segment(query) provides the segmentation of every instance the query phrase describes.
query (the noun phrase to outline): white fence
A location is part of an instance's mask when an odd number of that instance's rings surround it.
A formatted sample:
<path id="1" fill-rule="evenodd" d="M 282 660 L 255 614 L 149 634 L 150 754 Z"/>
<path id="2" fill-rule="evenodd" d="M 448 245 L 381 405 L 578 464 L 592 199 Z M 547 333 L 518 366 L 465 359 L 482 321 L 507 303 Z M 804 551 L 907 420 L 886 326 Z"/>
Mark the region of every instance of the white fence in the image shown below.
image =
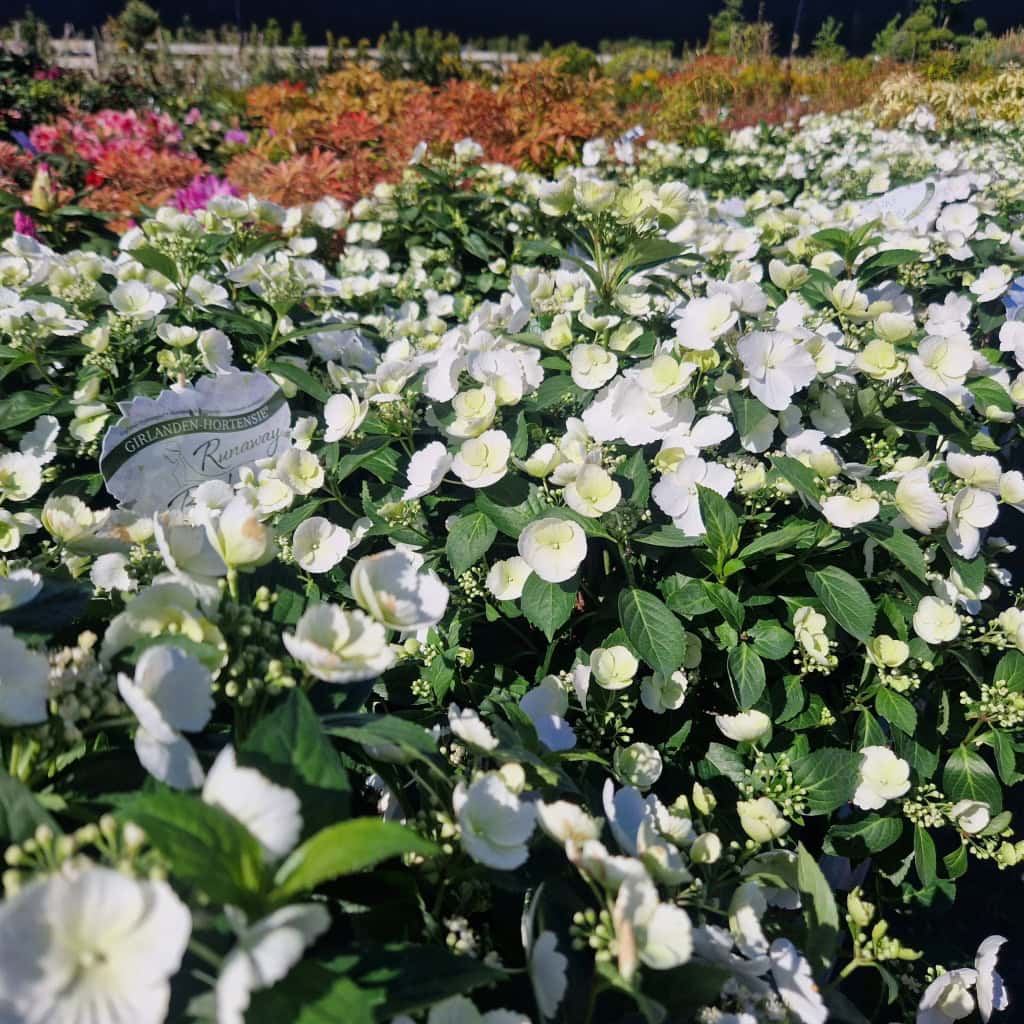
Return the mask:
<path id="1" fill-rule="evenodd" d="M 145 49 L 177 65 L 184 65 L 206 61 L 237 61 L 240 71 L 245 59 L 269 58 L 283 66 L 299 59 L 308 66 L 321 67 L 326 65 L 330 51 L 326 46 L 291 47 L 287 46 L 267 46 L 259 43 L 215 44 L 171 42 L 162 44 L 150 43 Z M 98 76 L 102 68 L 117 61 L 118 50 L 86 37 L 63 37 L 50 39 L 50 48 L 55 64 L 61 67 L 83 71 Z M 462 60 L 469 63 L 502 67 L 516 62 L 538 60 L 540 55 L 533 52 L 525 56 L 517 52 L 465 49 L 461 53 Z M 384 57 L 378 48 L 349 48 L 334 49 L 334 56 L 347 59 L 355 58 L 378 64 Z M 18 49 L 18 43 L 6 43 L 7 48 Z"/>

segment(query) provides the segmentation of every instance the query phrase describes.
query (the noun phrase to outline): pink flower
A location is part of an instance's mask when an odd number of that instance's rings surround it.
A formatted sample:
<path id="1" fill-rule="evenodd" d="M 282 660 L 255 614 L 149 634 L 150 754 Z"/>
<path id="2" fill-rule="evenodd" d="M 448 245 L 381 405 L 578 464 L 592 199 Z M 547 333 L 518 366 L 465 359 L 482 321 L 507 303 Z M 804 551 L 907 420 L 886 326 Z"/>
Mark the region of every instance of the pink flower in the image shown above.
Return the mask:
<path id="1" fill-rule="evenodd" d="M 244 144 L 248 142 L 249 136 L 248 132 L 238 129 L 229 129 L 224 136 L 224 142 L 230 144 L 234 143 L 239 144 Z"/>
<path id="2" fill-rule="evenodd" d="M 14 214 L 14 232 L 30 237 L 34 239 L 38 239 L 38 234 L 37 227 L 32 217 L 22 211 L 16 211 Z"/>
<path id="3" fill-rule="evenodd" d="M 201 119 L 202 115 L 200 109 L 193 106 L 187 113 L 184 119 L 184 124 L 191 126 L 197 123 Z"/>
<path id="4" fill-rule="evenodd" d="M 210 200 L 217 196 L 226 195 L 235 196 L 239 194 L 236 188 L 225 179 L 218 178 L 214 175 L 197 175 L 189 185 L 176 193 L 173 204 L 180 210 L 187 213 L 193 213 L 199 210 L 205 209 Z"/>

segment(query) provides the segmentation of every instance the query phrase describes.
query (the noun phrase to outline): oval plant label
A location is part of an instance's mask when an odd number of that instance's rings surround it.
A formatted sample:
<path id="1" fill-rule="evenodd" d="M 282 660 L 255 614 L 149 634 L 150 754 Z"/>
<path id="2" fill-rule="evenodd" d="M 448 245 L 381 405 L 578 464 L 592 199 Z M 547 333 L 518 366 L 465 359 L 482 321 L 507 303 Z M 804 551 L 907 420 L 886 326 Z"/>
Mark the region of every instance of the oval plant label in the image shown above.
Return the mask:
<path id="1" fill-rule="evenodd" d="M 271 456 L 287 445 L 292 416 L 283 392 L 271 378 L 261 373 L 234 371 L 213 377 L 204 377 L 192 388 L 162 391 L 157 398 L 139 397 L 120 405 L 123 418 L 105 434 L 99 464 L 108 491 L 124 507 L 141 514 L 187 506 L 196 487 L 212 479 L 236 482 L 242 469 Z"/>

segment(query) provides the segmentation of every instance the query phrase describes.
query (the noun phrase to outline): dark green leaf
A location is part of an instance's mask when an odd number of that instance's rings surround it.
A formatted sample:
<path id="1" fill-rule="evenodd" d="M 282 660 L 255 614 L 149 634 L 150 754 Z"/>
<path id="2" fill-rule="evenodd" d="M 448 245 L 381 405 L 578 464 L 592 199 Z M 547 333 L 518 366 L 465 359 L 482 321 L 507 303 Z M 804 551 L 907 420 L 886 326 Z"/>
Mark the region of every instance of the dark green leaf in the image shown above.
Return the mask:
<path id="1" fill-rule="evenodd" d="M 830 845 L 836 853 L 860 861 L 872 854 L 878 853 L 888 848 L 899 840 L 903 832 L 904 824 L 902 819 L 897 817 L 886 817 L 872 814 L 860 821 L 846 824 L 833 825 L 828 834 Z"/>
<path id="2" fill-rule="evenodd" d="M 267 372 L 272 373 L 284 378 L 293 384 L 301 391 L 324 405 L 331 397 L 331 393 L 307 371 L 291 363 L 283 361 L 275 361 L 266 365 Z"/>
<path id="3" fill-rule="evenodd" d="M 727 661 L 729 673 L 734 685 L 740 708 L 746 710 L 755 705 L 764 691 L 766 680 L 764 664 L 751 645 L 744 643 L 740 643 L 730 651 Z"/>
<path id="4" fill-rule="evenodd" d="M 911 735 L 915 732 L 917 725 L 917 713 L 913 705 L 910 701 L 886 687 L 882 687 L 876 694 L 875 703 L 876 710 L 880 716 L 888 721 L 892 726 L 906 734 Z"/>
<path id="5" fill-rule="evenodd" d="M 793 761 L 792 767 L 795 784 L 806 788 L 808 808 L 811 814 L 828 814 L 852 799 L 857 782 L 861 757 L 859 753 L 839 748 L 822 748 Z"/>
<path id="6" fill-rule="evenodd" d="M 430 856 L 437 852 L 437 848 L 410 829 L 397 823 L 368 818 L 357 818 L 330 826 L 318 832 L 295 850 L 280 867 L 275 878 L 276 887 L 275 898 L 283 901 L 335 878 L 364 870 L 384 860 L 407 853 Z"/>
<path id="7" fill-rule="evenodd" d="M 671 675 L 683 662 L 686 652 L 685 631 L 673 612 L 655 595 L 636 588 L 629 588 L 620 593 L 618 601 L 619 619 L 631 644 L 650 667 L 666 676 Z"/>
<path id="8" fill-rule="evenodd" d="M 718 562 L 722 564 L 737 551 L 740 531 L 738 519 L 727 500 L 714 490 L 698 485 L 698 499 L 702 518 L 705 528 L 707 545 L 715 555 Z"/>
<path id="9" fill-rule="evenodd" d="M 48 826 L 56 834 L 61 832 L 51 817 L 40 805 L 31 791 L 23 783 L 0 768 L 0 846 L 8 844 L 20 843 L 32 836 L 38 826 Z"/>
<path id="10" fill-rule="evenodd" d="M 157 792 L 140 794 L 123 806 L 119 816 L 138 825 L 146 832 L 149 842 L 164 855 L 171 867 L 172 874 L 181 881 L 205 892 L 212 900 L 245 908 L 251 906 L 254 898 L 263 888 L 264 876 L 262 852 L 258 842 L 244 826 L 220 807 L 208 804 L 196 796 L 164 790 Z"/>
<path id="11" fill-rule="evenodd" d="M 830 966 L 834 958 L 839 932 L 839 915 L 831 889 L 816 861 L 801 843 L 797 846 L 797 885 L 804 897 L 803 911 L 808 933 L 804 951 L 819 976 Z"/>
<path id="12" fill-rule="evenodd" d="M 259 721 L 239 749 L 238 762 L 256 769 L 276 783 L 292 790 L 299 796 L 302 806 L 304 834 L 309 835 L 349 815 L 351 788 L 347 772 L 324 732 L 308 698 L 299 690 L 292 690 L 285 701 Z"/>
<path id="13" fill-rule="evenodd" d="M 875 621 L 875 608 L 868 593 L 860 583 L 846 571 L 834 566 L 829 566 L 819 570 L 806 570 L 806 577 L 808 582 L 826 610 L 839 625 L 858 640 L 865 641 L 870 638 Z"/>
<path id="14" fill-rule="evenodd" d="M 530 623 L 543 631 L 548 640 L 552 640 L 559 628 L 569 620 L 576 602 L 576 586 L 574 582 L 548 583 L 535 574 L 531 574 L 524 587 L 521 602 L 523 614 Z"/>
<path id="15" fill-rule="evenodd" d="M 928 889 L 936 880 L 936 851 L 934 842 L 928 832 L 920 825 L 915 825 L 914 832 L 914 860 L 917 873 L 923 887 Z"/>
<path id="16" fill-rule="evenodd" d="M 458 517 L 448 535 L 445 548 L 448 559 L 456 576 L 460 575 L 476 563 L 490 548 L 497 535 L 497 528 L 487 515 L 479 511 L 474 511 Z"/>
<path id="17" fill-rule="evenodd" d="M 977 801 L 987 804 L 993 816 L 1002 811 L 1002 791 L 997 778 L 987 763 L 978 753 L 963 746 L 959 746 L 951 753 L 944 766 L 942 778 L 942 788 L 946 796 L 954 802 L 966 799 Z"/>
<path id="18" fill-rule="evenodd" d="M 775 619 L 764 619 L 758 621 L 746 630 L 754 651 L 762 657 L 771 660 L 779 660 L 786 657 L 791 651 L 795 643 L 794 636 Z"/>

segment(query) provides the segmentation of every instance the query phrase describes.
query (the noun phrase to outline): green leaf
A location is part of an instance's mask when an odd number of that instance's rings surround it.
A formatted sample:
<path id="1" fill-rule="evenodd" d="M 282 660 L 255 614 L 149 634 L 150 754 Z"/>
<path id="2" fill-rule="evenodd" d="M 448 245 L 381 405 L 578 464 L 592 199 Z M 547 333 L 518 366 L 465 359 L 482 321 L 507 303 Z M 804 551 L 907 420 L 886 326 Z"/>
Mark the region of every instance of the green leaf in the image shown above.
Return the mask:
<path id="1" fill-rule="evenodd" d="M 875 620 L 875 607 L 865 588 L 846 571 L 834 566 L 829 566 L 820 570 L 807 570 L 805 574 L 808 582 L 822 603 L 826 610 L 839 625 L 858 640 L 865 641 L 870 638 Z"/>
<path id="2" fill-rule="evenodd" d="M 1013 414 L 1014 410 L 1013 400 L 1007 390 L 993 379 L 989 377 L 981 377 L 969 382 L 966 386 L 974 397 L 980 412 L 984 413 L 988 407 L 994 407 L 1003 413 Z"/>
<path id="3" fill-rule="evenodd" d="M 875 279 L 883 276 L 892 268 L 922 260 L 921 253 L 913 250 L 890 249 L 879 252 L 865 260 L 857 267 L 857 275 L 862 285 L 866 284 Z"/>
<path id="4" fill-rule="evenodd" d="M 950 880 L 954 880 L 966 873 L 968 866 L 968 858 L 966 845 L 961 845 L 943 857 L 943 862 L 946 869 L 947 876 Z"/>
<path id="5" fill-rule="evenodd" d="M 1002 657 L 996 666 L 992 679 L 997 682 L 1001 680 L 1006 682 L 1011 692 L 1018 693 L 1024 691 L 1024 654 L 1018 651 L 1010 651 Z"/>
<path id="6" fill-rule="evenodd" d="M 335 878 L 361 871 L 389 858 L 408 853 L 431 856 L 437 853 L 437 847 L 403 825 L 370 818 L 358 818 L 336 824 L 319 831 L 294 851 L 280 867 L 275 878 L 277 888 L 273 897 L 283 901 Z"/>
<path id="7" fill-rule="evenodd" d="M 321 723 L 328 734 L 354 742 L 365 748 L 382 747 L 396 747 L 410 758 L 422 760 L 437 754 L 437 743 L 427 731 L 414 723 L 392 715 L 343 713 L 324 717 Z"/>
<path id="8" fill-rule="evenodd" d="M 143 245 L 132 250 L 132 258 L 148 269 L 155 270 L 173 283 L 178 283 L 178 269 L 174 261 L 167 255 L 149 245 Z"/>
<path id="9" fill-rule="evenodd" d="M 264 876 L 262 850 L 254 836 L 238 821 L 220 807 L 208 804 L 196 796 L 164 789 L 157 792 L 140 794 L 128 802 L 118 814 L 123 820 L 134 822 L 146 832 L 148 840 L 167 859 L 176 878 L 203 891 L 215 902 L 249 908 L 263 888 Z"/>
<path id="10" fill-rule="evenodd" d="M 531 624 L 542 630 L 550 642 L 558 630 L 570 617 L 576 602 L 576 587 L 574 582 L 548 583 L 535 574 L 531 574 L 524 587 L 521 602 L 523 614 Z"/>
<path id="11" fill-rule="evenodd" d="M 922 550 L 910 536 L 901 530 L 892 530 L 880 524 L 869 523 L 860 525 L 861 531 L 869 536 L 901 563 L 920 581 L 927 584 L 927 568 Z"/>
<path id="12" fill-rule="evenodd" d="M 725 586 L 707 581 L 700 581 L 702 587 L 707 598 L 731 626 L 738 631 L 742 629 L 746 611 L 736 595 Z"/>
<path id="13" fill-rule="evenodd" d="M 979 592 L 983 588 L 987 567 L 987 563 L 985 557 L 981 555 L 969 560 L 961 557 L 943 545 L 951 566 L 956 571 L 966 589 L 975 593 Z"/>
<path id="14" fill-rule="evenodd" d="M 788 524 L 777 530 L 766 533 L 757 538 L 739 550 L 736 557 L 745 562 L 750 562 L 756 557 L 767 554 L 794 548 L 801 541 L 814 532 L 816 524 L 800 522 Z"/>
<path id="15" fill-rule="evenodd" d="M 654 525 L 640 530 L 631 536 L 631 542 L 657 547 L 672 548 L 686 548 L 700 546 L 702 542 L 701 538 L 689 536 L 675 526 L 669 525 Z"/>
<path id="16" fill-rule="evenodd" d="M 474 511 L 458 517 L 448 535 L 445 548 L 448 559 L 456 576 L 461 575 L 478 561 L 492 545 L 497 535 L 497 528 L 484 512 Z"/>
<path id="17" fill-rule="evenodd" d="M 334 969 L 332 965 L 303 960 L 296 965 L 283 980 L 270 987 L 254 992 L 245 1016 L 246 1024 L 264 1024 L 271 1021 L 292 1024 L 337 1024 L 341 1020 L 347 1024 L 373 1024 L 380 1019 L 376 1014 L 387 997 L 383 987 L 364 989 L 347 976 L 347 963 L 343 969 Z"/>
<path id="18" fill-rule="evenodd" d="M 763 658 L 770 660 L 779 660 L 786 657 L 794 647 L 795 641 L 794 636 L 775 619 L 764 619 L 758 621 L 746 630 L 747 635 L 755 652 Z"/>
<path id="19" fill-rule="evenodd" d="M 659 582 L 659 587 L 667 605 L 675 612 L 685 618 L 689 618 L 708 613 L 716 607 L 706 592 L 703 581 L 680 574 L 675 574 Z"/>
<path id="20" fill-rule="evenodd" d="M 873 814 L 860 821 L 846 824 L 833 825 L 828 834 L 828 841 L 835 852 L 859 861 L 872 854 L 878 853 L 888 848 L 898 841 L 903 832 L 904 826 L 903 819 L 896 817 L 885 817 Z"/>
<path id="21" fill-rule="evenodd" d="M 975 800 L 987 804 L 993 817 L 1002 810 L 1002 789 L 993 771 L 986 762 L 978 753 L 963 746 L 959 746 L 951 753 L 944 767 L 942 777 L 942 788 L 946 796 L 954 802 L 965 799 Z"/>
<path id="22" fill-rule="evenodd" d="M 673 612 L 655 595 L 636 588 L 629 588 L 619 593 L 618 604 L 619 618 L 629 640 L 643 659 L 650 667 L 666 676 L 671 675 L 683 662 L 686 652 L 685 631 Z"/>
<path id="23" fill-rule="evenodd" d="M 457 955 L 438 945 L 420 945 L 409 943 L 396 943 L 362 949 L 356 953 L 338 957 L 328 963 L 329 968 L 345 975 L 362 989 L 383 992 L 385 1001 L 376 1018 L 384 1022 L 399 1013 L 414 1013 L 455 994 L 464 994 L 482 985 L 492 985 L 507 978 L 504 971 L 467 956 Z M 332 1017 L 332 1024 L 350 1024 L 346 1016 Z M 291 1024 L 290 1018 L 272 1018 L 276 1022 Z"/>
<path id="24" fill-rule="evenodd" d="M 239 763 L 254 768 L 276 783 L 294 791 L 302 803 L 304 834 L 309 835 L 338 820 L 347 817 L 350 811 L 351 785 L 338 753 L 330 743 L 310 702 L 301 690 L 292 690 L 280 705 L 260 719 L 239 749 Z"/>
<path id="25" fill-rule="evenodd" d="M 740 532 L 739 522 L 736 515 L 726 499 L 712 489 L 698 485 L 698 498 L 701 515 L 705 528 L 707 545 L 714 554 L 719 565 L 723 565 L 726 560 L 737 551 Z"/>
<path id="26" fill-rule="evenodd" d="M 744 395 L 732 390 L 728 395 L 728 400 L 737 433 L 742 438 L 747 437 L 757 432 L 760 426 L 765 420 L 774 415 L 758 399 Z"/>
<path id="27" fill-rule="evenodd" d="M 709 744 L 706 756 L 706 763 L 713 770 L 700 772 L 703 779 L 713 778 L 717 775 L 721 775 L 729 779 L 737 785 L 743 784 L 747 781 L 746 764 L 742 756 L 733 748 L 717 742 L 713 742 Z"/>
<path id="28" fill-rule="evenodd" d="M 734 684 L 740 708 L 745 710 L 754 706 L 765 690 L 766 676 L 763 662 L 750 644 L 740 643 L 730 651 L 727 661 L 730 676 Z"/>
<path id="29" fill-rule="evenodd" d="M 0 400 L 0 430 L 8 430 L 50 411 L 58 402 L 57 396 L 44 394 L 34 390 L 19 390 L 9 397 Z"/>
<path id="30" fill-rule="evenodd" d="M 367 438 L 348 454 L 339 460 L 338 464 L 330 474 L 331 480 L 335 483 L 340 483 L 389 446 L 391 438 L 378 436 Z"/>
<path id="31" fill-rule="evenodd" d="M 617 468 L 616 475 L 626 480 L 631 486 L 626 491 L 629 505 L 646 511 L 650 495 L 651 485 L 650 473 L 644 455 L 643 450 L 639 448 Z"/>
<path id="32" fill-rule="evenodd" d="M 1004 784 L 1008 786 L 1014 786 L 1022 777 L 1016 770 L 1016 751 L 1013 740 L 1009 734 L 995 729 L 990 736 L 995 756 L 998 773 Z"/>
<path id="33" fill-rule="evenodd" d="M 0 768 L 0 846 L 8 844 L 20 843 L 32 836 L 38 826 L 48 826 L 56 835 L 61 831 L 52 818 L 40 805 L 32 792 L 23 783 Z"/>
<path id="34" fill-rule="evenodd" d="M 803 950 L 820 976 L 832 963 L 839 935 L 839 916 L 832 890 L 815 860 L 801 842 L 797 848 L 797 884 L 800 891 L 805 897 L 803 901 L 803 912 L 808 934 Z"/>
<path id="35" fill-rule="evenodd" d="M 797 460 L 789 457 L 778 456 L 772 458 L 772 463 L 775 469 L 795 490 L 802 497 L 812 505 L 817 505 L 820 494 L 820 485 L 818 476 L 815 472 Z"/>
<path id="36" fill-rule="evenodd" d="M 936 850 L 934 842 L 929 833 L 921 825 L 915 825 L 914 832 L 914 860 L 917 873 L 923 887 L 928 888 L 936 882 Z"/>
<path id="37" fill-rule="evenodd" d="M 329 391 L 307 371 L 291 363 L 283 361 L 275 361 L 267 364 L 266 369 L 268 373 L 272 373 L 284 378 L 293 384 L 301 391 L 313 398 L 319 403 L 324 404 L 332 397 Z"/>
<path id="38" fill-rule="evenodd" d="M 795 784 L 806 788 L 809 814 L 828 814 L 852 799 L 857 783 L 861 758 L 859 753 L 839 748 L 822 748 L 793 761 L 792 767 Z"/>
<path id="39" fill-rule="evenodd" d="M 875 708 L 879 715 L 888 721 L 895 728 L 908 735 L 913 735 L 917 726 L 917 713 L 913 705 L 909 700 L 886 687 L 882 687 L 877 693 L 875 699 Z"/>

